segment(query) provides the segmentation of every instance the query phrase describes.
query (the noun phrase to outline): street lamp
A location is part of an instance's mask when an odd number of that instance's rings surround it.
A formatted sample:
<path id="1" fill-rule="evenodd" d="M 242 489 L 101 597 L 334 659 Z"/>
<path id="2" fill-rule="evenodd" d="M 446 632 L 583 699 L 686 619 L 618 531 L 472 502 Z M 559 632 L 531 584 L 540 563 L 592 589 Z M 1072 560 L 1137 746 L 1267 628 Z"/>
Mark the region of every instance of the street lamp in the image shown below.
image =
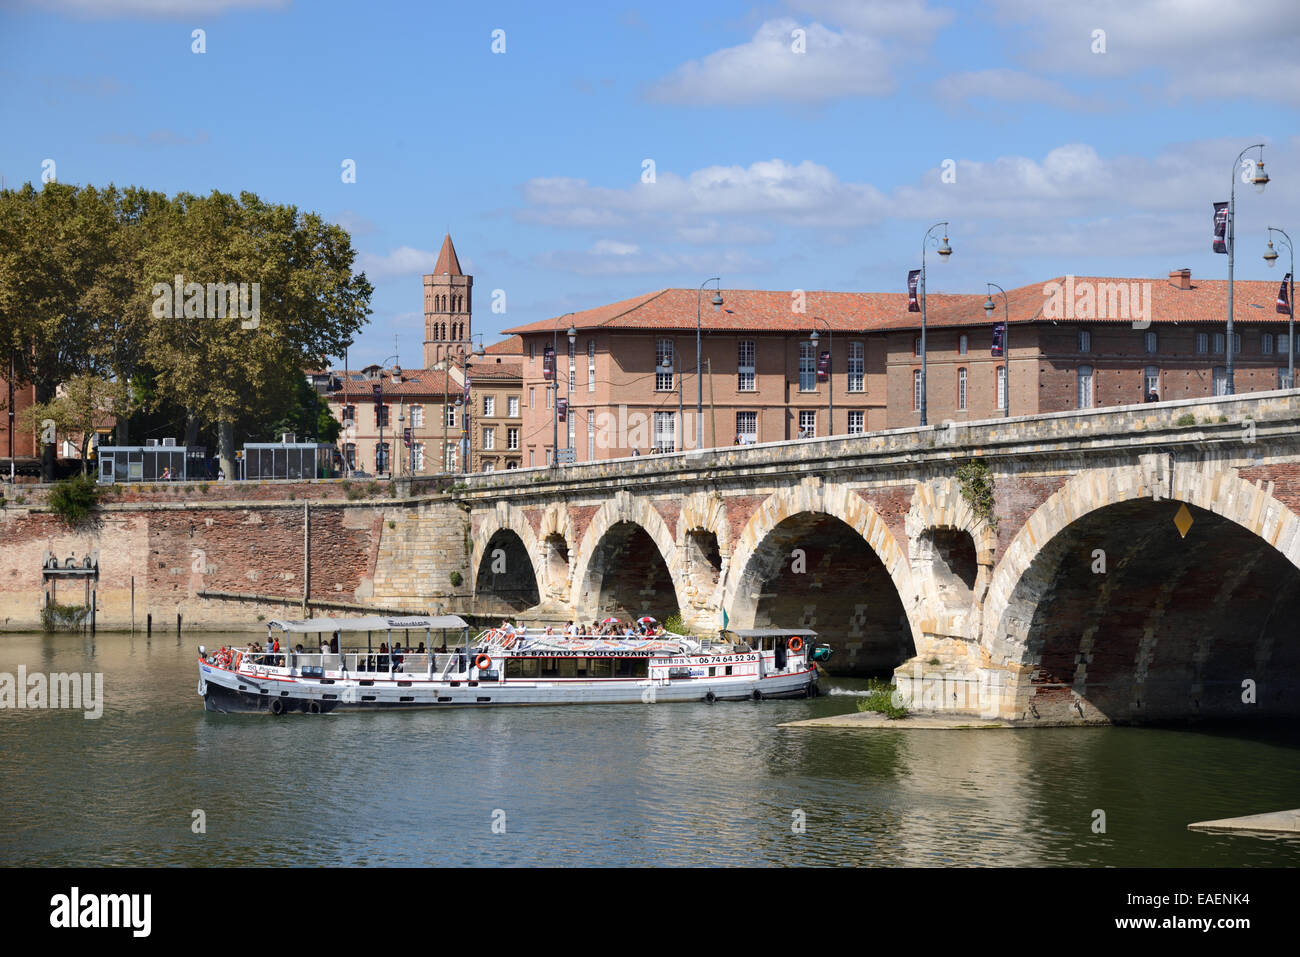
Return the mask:
<path id="1" fill-rule="evenodd" d="M 697 407 L 696 436 L 695 448 L 702 447 L 702 374 L 701 322 L 702 294 L 704 286 L 711 282 L 715 282 L 719 284 L 711 301 L 715 312 L 720 310 L 724 301 L 720 291 L 720 277 L 714 277 L 702 283 L 697 294 L 697 361 L 696 365 L 697 383 Z"/>
<path id="2" fill-rule="evenodd" d="M 833 329 L 825 319 L 820 317 L 814 317 L 814 322 L 821 321 L 828 331 L 828 364 L 827 375 L 828 397 L 828 435 L 834 435 L 833 403 Z M 813 344 L 815 353 L 819 337 L 815 327 L 810 336 L 810 340 Z"/>
<path id="3" fill-rule="evenodd" d="M 1004 377 L 1003 381 L 1004 393 L 1004 401 L 1003 405 L 1004 417 L 1009 416 L 1010 379 L 1009 374 L 1011 359 L 1009 345 L 1009 312 L 1005 290 L 996 283 L 986 282 L 986 287 L 989 291 L 983 307 L 987 317 L 992 319 L 995 308 L 995 304 L 991 296 L 991 291 L 994 287 L 1001 292 L 1004 304 L 1004 318 L 1002 344 L 1004 363 Z"/>
<path id="4" fill-rule="evenodd" d="M 1263 168 L 1262 151 L 1265 144 L 1255 144 L 1242 150 L 1234 162 L 1231 188 L 1227 219 L 1225 226 L 1225 244 L 1228 257 L 1228 307 L 1225 350 L 1226 354 L 1226 372 L 1225 395 L 1235 395 L 1233 353 L 1234 355 L 1233 322 L 1234 281 L 1235 209 L 1235 187 L 1237 180 L 1237 171 L 1243 156 L 1251 149 L 1260 149 L 1260 158 L 1256 161 L 1254 172 L 1250 180 L 1256 191 L 1261 193 L 1269 179 Z"/>
<path id="5" fill-rule="evenodd" d="M 473 399 L 469 392 L 471 381 L 471 358 L 480 359 L 485 356 L 481 334 L 474 334 L 473 338 L 477 338 L 478 342 L 470 356 L 466 356 L 464 363 L 465 375 L 465 386 L 464 391 L 466 395 L 462 416 L 462 429 L 464 437 L 462 455 L 462 473 L 467 474 L 471 471 L 472 447 L 472 415 Z"/>
<path id="6" fill-rule="evenodd" d="M 552 379 L 553 399 L 552 403 L 553 420 L 552 467 L 558 467 L 558 373 L 559 369 L 558 354 L 558 322 L 575 313 L 571 312 L 556 318 L 553 325 L 553 343 L 552 352 L 553 360 Z M 571 346 L 576 341 L 577 329 L 572 324 L 567 333 L 569 341 Z"/>
<path id="7" fill-rule="evenodd" d="M 401 367 L 395 363 L 400 357 L 395 353 L 381 361 L 377 385 L 378 390 L 375 394 L 378 401 L 377 410 L 377 417 L 379 421 L 379 436 L 376 451 L 376 477 L 382 476 L 383 470 L 380 466 L 380 456 L 383 451 L 383 431 L 385 418 L 382 391 L 382 366 L 390 360 L 394 360 L 395 364 L 392 368 L 391 373 L 395 378 L 401 375 Z M 384 456 L 384 465 L 388 466 L 390 479 L 392 478 L 391 455 Z"/>
<path id="8" fill-rule="evenodd" d="M 450 372 L 455 364 L 455 360 L 459 359 L 466 364 L 466 378 L 468 379 L 467 356 L 483 357 L 482 333 L 475 333 L 470 336 L 470 340 L 479 340 L 472 351 L 467 349 L 464 342 L 451 343 L 448 350 L 435 366 L 441 366 L 444 376 L 444 404 L 440 411 L 442 421 L 443 433 L 439 473 L 445 473 L 451 471 L 447 466 L 447 409 L 451 405 L 449 388 Z M 469 403 L 462 398 L 464 409 L 462 416 L 462 433 L 468 436 L 468 417 Z M 464 443 L 464 450 L 468 452 L 468 443 Z"/>
<path id="9" fill-rule="evenodd" d="M 1291 267 L 1287 278 L 1289 283 L 1288 294 L 1288 311 L 1289 315 L 1288 334 L 1288 369 L 1287 388 L 1295 388 L 1294 369 L 1294 356 L 1295 352 L 1294 333 L 1294 254 L 1289 235 L 1283 229 L 1269 226 L 1268 233 L 1277 232 L 1281 235 L 1290 255 Z M 1264 258 L 1270 269 L 1275 265 L 1278 255 L 1274 249 L 1271 237 Z"/>
<path id="10" fill-rule="evenodd" d="M 926 354 L 927 322 L 926 289 L 926 272 L 925 255 L 927 246 L 932 239 L 931 233 L 940 226 L 944 227 L 945 234 L 937 249 L 942 261 L 946 261 L 952 250 L 948 243 L 947 231 L 948 221 L 933 224 L 927 231 L 922 241 L 922 265 L 920 274 L 921 306 L 922 317 L 921 338 L 920 420 L 922 426 L 927 425 L 927 359 Z"/>

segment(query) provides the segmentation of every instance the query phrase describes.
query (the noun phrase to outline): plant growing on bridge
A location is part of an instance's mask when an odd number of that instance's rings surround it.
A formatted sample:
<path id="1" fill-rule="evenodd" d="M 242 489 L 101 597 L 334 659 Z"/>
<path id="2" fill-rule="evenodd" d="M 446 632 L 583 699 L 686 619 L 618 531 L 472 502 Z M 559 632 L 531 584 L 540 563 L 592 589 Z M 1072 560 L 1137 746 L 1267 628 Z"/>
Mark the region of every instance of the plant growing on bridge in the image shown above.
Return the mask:
<path id="1" fill-rule="evenodd" d="M 99 503 L 99 490 L 94 479 L 88 475 L 83 474 L 55 484 L 48 497 L 48 503 L 52 511 L 59 515 L 67 525 L 74 528 L 87 522 L 93 514 Z"/>
<path id="2" fill-rule="evenodd" d="M 880 679 L 873 678 L 868 680 L 868 694 L 857 701 L 857 708 L 859 712 L 873 712 L 882 714 L 891 721 L 908 716 L 908 707 L 894 702 L 895 686 Z"/>
<path id="3" fill-rule="evenodd" d="M 461 586 L 463 579 L 459 571 L 454 570 L 450 572 L 450 581 L 453 587 L 458 588 Z"/>
<path id="4" fill-rule="evenodd" d="M 998 520 L 994 513 L 995 502 L 993 477 L 986 463 L 981 459 L 974 459 L 957 468 L 956 477 L 960 485 L 961 494 L 976 516 L 996 531 Z"/>

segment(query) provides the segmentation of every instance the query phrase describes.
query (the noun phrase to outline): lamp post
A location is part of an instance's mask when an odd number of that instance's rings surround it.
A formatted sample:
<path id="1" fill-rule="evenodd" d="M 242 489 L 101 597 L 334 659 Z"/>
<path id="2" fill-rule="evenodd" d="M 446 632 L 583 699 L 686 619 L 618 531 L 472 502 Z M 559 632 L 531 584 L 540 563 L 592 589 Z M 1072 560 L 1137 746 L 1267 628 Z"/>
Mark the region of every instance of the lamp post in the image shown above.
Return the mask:
<path id="1" fill-rule="evenodd" d="M 558 355 L 558 325 L 561 320 L 575 313 L 571 312 L 556 318 L 553 325 L 553 343 L 552 352 L 553 360 L 552 379 L 553 399 L 552 403 L 553 420 L 552 467 L 558 467 L 558 374 L 559 370 Z M 576 340 L 577 332 L 575 327 L 571 325 L 567 334 L 571 344 Z"/>
<path id="2" fill-rule="evenodd" d="M 702 297 L 703 287 L 712 281 L 719 284 L 711 301 L 715 311 L 720 310 L 724 301 L 720 291 L 720 277 L 714 277 L 702 283 L 697 294 L 697 361 L 696 365 L 697 383 L 697 399 L 696 448 L 700 447 L 702 443 L 702 370 L 701 321 Z"/>
<path id="3" fill-rule="evenodd" d="M 1289 315 L 1288 332 L 1288 367 L 1287 388 L 1295 388 L 1294 367 L 1295 344 L 1294 339 L 1294 254 L 1289 235 L 1280 228 L 1268 226 L 1268 233 L 1276 232 L 1282 235 L 1290 256 L 1290 263 L 1288 297 L 1288 311 Z M 1270 269 L 1275 265 L 1278 255 L 1274 249 L 1271 237 L 1264 258 Z"/>
<path id="4" fill-rule="evenodd" d="M 380 467 L 379 457 L 383 450 L 384 411 L 385 407 L 382 400 L 382 366 L 391 359 L 395 361 L 391 374 L 395 377 L 401 376 L 401 367 L 395 363 L 400 357 L 395 354 L 385 358 L 380 364 L 381 367 L 378 380 L 378 390 L 375 394 L 377 401 L 377 406 L 376 410 L 379 423 L 379 435 L 376 453 L 376 477 L 381 476 L 383 471 Z M 391 455 L 385 457 L 384 463 L 388 468 L 390 480 L 392 476 Z"/>
<path id="5" fill-rule="evenodd" d="M 1226 358 L 1225 381 L 1226 396 L 1235 394 L 1233 353 L 1234 354 L 1233 324 L 1235 219 L 1235 186 L 1237 179 L 1237 171 L 1242 158 L 1249 150 L 1259 148 L 1261 157 L 1256 161 L 1254 173 L 1249 181 L 1255 188 L 1257 192 L 1262 192 L 1269 179 L 1263 168 L 1262 151 L 1264 144 L 1255 144 L 1242 150 L 1234 162 L 1229 205 L 1225 231 L 1225 242 L 1228 259 L 1228 307 L 1225 348 Z"/>
<path id="6" fill-rule="evenodd" d="M 833 330 L 825 319 L 820 317 L 814 317 L 814 322 L 821 321 L 828 331 L 828 367 L 827 374 L 828 396 L 828 434 L 834 436 L 833 405 Z M 815 327 L 811 334 L 810 339 L 814 346 L 814 352 L 819 338 Z"/>
<path id="7" fill-rule="evenodd" d="M 927 246 L 931 240 L 931 233 L 940 226 L 944 227 L 945 233 L 942 241 L 938 246 L 937 251 L 942 261 L 946 261 L 952 251 L 948 243 L 947 231 L 948 221 L 933 224 L 927 231 L 922 241 L 922 264 L 920 276 L 921 304 L 922 319 L 921 338 L 920 419 L 921 426 L 927 425 L 927 377 L 926 338 L 927 334 L 926 273 L 925 255 Z"/>
<path id="8" fill-rule="evenodd" d="M 470 341 L 479 340 L 471 352 L 463 342 L 452 343 L 446 355 L 439 362 L 444 373 L 444 404 L 441 410 L 443 433 L 440 473 L 450 472 L 447 463 L 447 408 L 451 406 L 449 388 L 450 372 L 455 363 L 455 359 L 459 358 L 466 366 L 466 374 L 468 378 L 468 356 L 483 357 L 482 333 L 475 333 L 470 336 Z M 464 407 L 462 415 L 462 431 L 468 429 L 468 403 L 462 400 Z"/>
<path id="9" fill-rule="evenodd" d="M 1004 361 L 1004 380 L 1005 400 L 1003 404 L 1004 417 L 1009 417 L 1010 377 L 1009 373 L 1011 358 L 1009 344 L 1009 309 L 1005 290 L 996 283 L 986 282 L 986 288 L 990 289 L 983 307 L 987 317 L 992 319 L 995 308 L 995 304 L 991 296 L 991 289 L 996 288 L 1002 295 L 1004 306 L 1004 328 L 1002 340 L 1002 345 Z"/>

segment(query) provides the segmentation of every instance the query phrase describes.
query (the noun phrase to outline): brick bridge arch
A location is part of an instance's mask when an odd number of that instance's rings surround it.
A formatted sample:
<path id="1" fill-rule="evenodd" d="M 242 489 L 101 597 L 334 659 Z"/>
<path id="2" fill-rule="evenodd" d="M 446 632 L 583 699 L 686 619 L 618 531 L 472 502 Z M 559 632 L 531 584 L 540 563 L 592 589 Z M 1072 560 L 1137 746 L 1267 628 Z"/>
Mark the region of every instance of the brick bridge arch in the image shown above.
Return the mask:
<path id="1" fill-rule="evenodd" d="M 829 516 L 855 532 L 884 568 L 906 619 L 906 631 L 914 649 L 921 640 L 921 599 L 917 581 L 902 548 L 885 522 L 866 499 L 845 485 L 824 483 L 818 476 L 808 476 L 797 484 L 777 489 L 757 508 L 736 540 L 722 594 L 733 627 L 752 627 L 758 610 L 758 592 L 766 573 L 758 559 L 773 532 L 789 520 L 808 515 Z M 796 628 L 800 622 L 780 622 Z"/>
<path id="2" fill-rule="evenodd" d="M 989 667 L 1010 672 L 1001 710 L 1006 716 L 1090 720 L 1123 720 L 1230 712 L 1237 688 L 1208 686 L 1232 684 L 1206 663 L 1231 652 L 1233 665 L 1225 673 L 1234 680 L 1271 674 L 1278 680 L 1272 704 L 1294 693 L 1300 653 L 1273 640 L 1279 628 L 1300 609 L 1300 518 L 1272 494 L 1274 486 L 1244 481 L 1227 460 L 1175 463 L 1166 456 L 1144 456 L 1145 462 L 1077 474 L 1032 513 L 1008 545 L 992 575 L 985 609 L 980 655 Z M 1176 537 L 1172 519 L 1183 502 L 1197 510 L 1186 539 Z M 1114 552 L 1093 549 L 1108 534 Z"/>
<path id="3" fill-rule="evenodd" d="M 609 609 L 596 607 L 599 603 L 602 578 L 608 570 L 596 559 L 608 535 L 617 525 L 627 524 L 645 533 L 653 544 L 666 569 L 677 607 L 670 610 L 660 606 L 657 617 L 664 618 L 673 611 L 688 609 L 689 599 L 683 586 L 687 576 L 677 543 L 667 524 L 646 496 L 632 494 L 625 490 L 619 490 L 598 509 L 589 522 L 580 542 L 576 558 L 572 563 L 570 604 L 578 615 L 606 613 Z"/>
<path id="4" fill-rule="evenodd" d="M 480 598 L 479 574 L 485 558 L 490 558 L 488 551 L 492 539 L 501 531 L 511 531 L 518 536 L 529 559 L 533 579 L 539 590 L 545 580 L 545 571 L 542 561 L 543 550 L 540 546 L 539 538 L 524 512 L 507 501 L 499 500 L 494 503 L 492 508 L 481 516 L 472 530 L 469 568 L 472 579 L 471 586 L 476 598 Z"/>

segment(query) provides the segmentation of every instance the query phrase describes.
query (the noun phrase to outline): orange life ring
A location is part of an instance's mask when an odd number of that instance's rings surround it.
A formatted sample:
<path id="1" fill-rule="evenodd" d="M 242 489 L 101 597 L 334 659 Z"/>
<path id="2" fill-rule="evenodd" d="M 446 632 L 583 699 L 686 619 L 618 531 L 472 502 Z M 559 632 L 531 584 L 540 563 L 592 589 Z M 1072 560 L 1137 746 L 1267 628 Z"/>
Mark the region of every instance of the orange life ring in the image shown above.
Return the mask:
<path id="1" fill-rule="evenodd" d="M 790 638 L 788 645 L 790 651 L 796 653 L 800 652 L 804 646 L 802 639 L 798 636 L 794 636 Z"/>
<path id="2" fill-rule="evenodd" d="M 475 666 L 481 671 L 485 671 L 491 668 L 492 662 L 491 657 L 485 654 L 479 654 L 475 660 Z"/>

